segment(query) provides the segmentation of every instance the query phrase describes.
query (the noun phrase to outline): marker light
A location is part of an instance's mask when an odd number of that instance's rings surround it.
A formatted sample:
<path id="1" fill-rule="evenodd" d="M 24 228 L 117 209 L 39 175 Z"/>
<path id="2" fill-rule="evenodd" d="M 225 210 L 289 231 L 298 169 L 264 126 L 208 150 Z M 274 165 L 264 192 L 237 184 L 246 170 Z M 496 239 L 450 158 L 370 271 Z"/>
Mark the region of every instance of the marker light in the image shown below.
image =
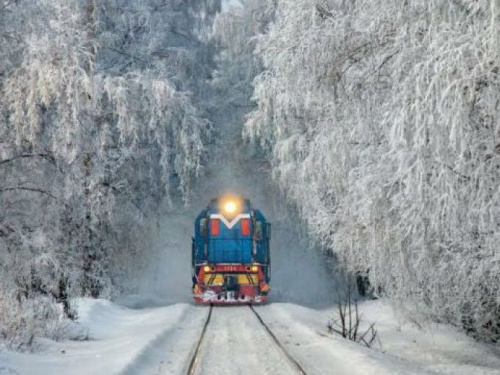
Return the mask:
<path id="1" fill-rule="evenodd" d="M 211 228 L 210 233 L 211 231 L 211 236 L 218 236 L 220 233 L 220 220 L 218 219 L 212 219 L 210 220 L 211 224 L 210 226 Z"/>
<path id="2" fill-rule="evenodd" d="M 203 270 L 204 270 L 205 273 L 209 273 L 210 271 L 210 267 L 208 266 L 204 266 Z"/>
<path id="3" fill-rule="evenodd" d="M 229 214 L 233 214 L 236 210 L 236 206 L 235 202 L 231 201 L 227 201 L 229 202 L 225 203 L 224 208 L 225 212 Z"/>
<path id="4" fill-rule="evenodd" d="M 259 268 L 257 265 L 253 265 L 251 268 L 251 270 L 253 273 L 257 273 L 259 269 Z"/>
<path id="5" fill-rule="evenodd" d="M 241 234 L 245 236 L 249 236 L 250 234 L 250 219 L 241 219 L 240 226 L 241 224 Z"/>

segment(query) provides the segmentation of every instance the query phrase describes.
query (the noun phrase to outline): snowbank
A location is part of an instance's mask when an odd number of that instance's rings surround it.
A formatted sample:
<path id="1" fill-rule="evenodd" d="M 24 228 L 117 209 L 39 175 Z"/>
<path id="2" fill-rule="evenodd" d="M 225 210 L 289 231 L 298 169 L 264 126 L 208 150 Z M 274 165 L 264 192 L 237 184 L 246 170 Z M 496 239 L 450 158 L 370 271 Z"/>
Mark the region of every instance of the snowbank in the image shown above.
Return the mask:
<path id="1" fill-rule="evenodd" d="M 134 373 L 133 371 L 143 365 L 142 361 L 148 362 L 147 354 L 149 348 L 160 345 L 176 347 L 170 359 L 168 351 L 162 354 L 174 369 L 178 362 L 182 366 L 191 349 L 191 336 L 187 335 L 184 341 L 172 333 L 180 326 L 185 325 L 188 320 L 195 322 L 194 333 L 198 330 L 197 323 L 202 324 L 205 309 L 186 304 L 176 304 L 165 307 L 135 310 L 123 307 L 104 300 L 80 299 L 78 303 L 79 323 L 89 329 L 89 340 L 80 342 L 60 342 L 44 341 L 41 352 L 34 354 L 0 352 L 0 374 L 38 375 L 41 373 L 53 375 L 65 375 L 69 373 L 73 375 Z M 180 339 L 176 342 L 168 342 L 169 338 Z"/>
<path id="2" fill-rule="evenodd" d="M 289 303 L 272 303 L 256 308 L 279 339 L 310 375 L 341 374 L 500 374 L 500 348 L 477 343 L 450 326 L 434 324 L 425 330 L 399 317 L 395 309 L 385 300 L 363 302 L 359 308 L 367 323 L 376 322 L 381 345 L 370 349 L 327 333 L 326 324 L 336 310 L 334 306 L 324 309 L 313 309 Z M 45 341 L 41 352 L 34 354 L 0 352 L 0 375 L 26 375 L 51 374 L 94 375 L 183 374 L 208 312 L 208 307 L 185 303 L 153 308 L 132 309 L 103 300 L 79 299 L 78 304 L 79 324 L 89 329 L 89 340 L 77 342 L 59 342 Z M 272 346 L 263 351 L 266 333 L 245 306 L 228 308 L 215 308 L 205 346 L 202 350 L 202 365 L 219 364 L 222 348 L 246 348 L 240 353 L 249 358 L 258 358 L 266 363 L 258 364 L 268 369 L 274 368 L 283 361 L 278 352 L 273 355 Z M 201 373 L 209 373 L 212 368 L 201 369 Z"/>
<path id="3" fill-rule="evenodd" d="M 387 300 L 365 301 L 360 304 L 360 312 L 366 324 L 375 322 L 380 342 L 375 348 L 369 349 L 344 339 L 337 335 L 327 334 L 326 323 L 333 317 L 335 308 L 316 310 L 292 304 L 274 304 L 262 307 L 259 311 L 284 343 L 298 360 L 310 365 L 308 373 L 327 374 L 422 374 L 426 373 L 451 374 L 500 374 L 500 348 L 478 343 L 457 330 L 447 325 L 433 324 L 424 329 L 404 319 Z"/>

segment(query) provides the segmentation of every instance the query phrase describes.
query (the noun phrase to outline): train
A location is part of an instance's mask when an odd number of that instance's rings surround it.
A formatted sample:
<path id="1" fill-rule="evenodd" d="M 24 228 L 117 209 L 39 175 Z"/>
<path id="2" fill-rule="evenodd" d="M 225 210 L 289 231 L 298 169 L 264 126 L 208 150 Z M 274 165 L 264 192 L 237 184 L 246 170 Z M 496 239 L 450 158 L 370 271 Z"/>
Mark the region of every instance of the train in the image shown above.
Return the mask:
<path id="1" fill-rule="evenodd" d="M 192 240 L 192 293 L 195 301 L 204 304 L 262 304 L 267 300 L 270 290 L 271 260 L 270 251 L 271 225 L 260 210 L 253 208 L 249 199 L 239 196 L 230 195 L 212 199 L 207 207 L 195 218 L 194 233 Z"/>

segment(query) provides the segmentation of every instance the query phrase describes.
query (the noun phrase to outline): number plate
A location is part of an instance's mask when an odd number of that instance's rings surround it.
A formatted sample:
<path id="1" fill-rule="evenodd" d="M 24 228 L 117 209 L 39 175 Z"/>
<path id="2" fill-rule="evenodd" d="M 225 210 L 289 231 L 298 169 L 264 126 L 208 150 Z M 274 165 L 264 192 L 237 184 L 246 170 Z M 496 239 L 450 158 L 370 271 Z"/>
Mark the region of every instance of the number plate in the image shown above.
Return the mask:
<path id="1" fill-rule="evenodd" d="M 218 269 L 219 270 L 222 272 L 236 272 L 240 269 L 236 266 L 229 265 L 225 265 L 223 266 L 219 266 Z"/>

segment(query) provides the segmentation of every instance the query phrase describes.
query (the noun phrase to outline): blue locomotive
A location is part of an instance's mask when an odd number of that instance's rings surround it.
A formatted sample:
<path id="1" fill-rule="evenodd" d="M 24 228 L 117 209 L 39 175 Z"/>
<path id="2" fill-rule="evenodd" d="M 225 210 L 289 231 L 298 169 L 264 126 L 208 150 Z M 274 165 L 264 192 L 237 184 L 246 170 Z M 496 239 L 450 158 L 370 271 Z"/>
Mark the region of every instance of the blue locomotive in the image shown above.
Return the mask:
<path id="1" fill-rule="evenodd" d="M 270 249 L 271 225 L 260 211 L 253 208 L 249 200 L 241 197 L 233 196 L 224 196 L 212 200 L 208 206 L 198 215 L 195 221 L 194 236 L 192 242 L 192 261 L 193 295 L 196 301 L 202 303 L 240 304 L 245 303 L 264 303 L 270 290 L 269 284 L 271 267 Z"/>

